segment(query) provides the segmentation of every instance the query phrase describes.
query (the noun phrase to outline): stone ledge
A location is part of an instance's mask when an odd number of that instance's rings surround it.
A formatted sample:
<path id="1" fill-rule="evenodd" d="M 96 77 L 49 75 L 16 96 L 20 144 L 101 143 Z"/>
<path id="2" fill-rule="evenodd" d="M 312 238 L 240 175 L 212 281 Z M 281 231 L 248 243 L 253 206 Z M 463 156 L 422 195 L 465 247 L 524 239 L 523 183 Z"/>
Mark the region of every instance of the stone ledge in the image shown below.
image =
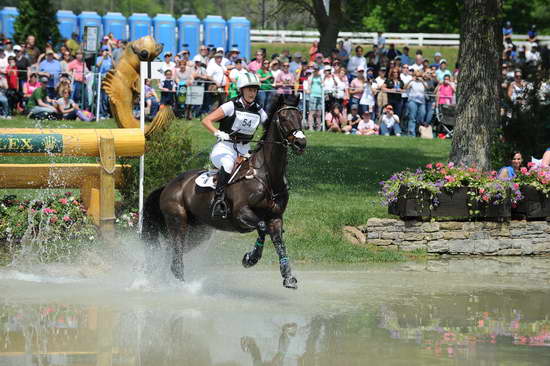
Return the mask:
<path id="1" fill-rule="evenodd" d="M 368 244 L 406 251 L 411 251 L 421 249 L 434 254 L 479 255 L 496 256 L 535 255 L 550 255 L 550 223 L 546 221 L 532 221 L 516 220 L 505 222 L 434 221 L 430 222 L 410 220 L 370 218 L 367 223 L 356 228 L 355 233 L 363 233 Z M 349 226 L 345 231 L 350 232 Z M 356 240 L 358 235 L 354 235 Z"/>

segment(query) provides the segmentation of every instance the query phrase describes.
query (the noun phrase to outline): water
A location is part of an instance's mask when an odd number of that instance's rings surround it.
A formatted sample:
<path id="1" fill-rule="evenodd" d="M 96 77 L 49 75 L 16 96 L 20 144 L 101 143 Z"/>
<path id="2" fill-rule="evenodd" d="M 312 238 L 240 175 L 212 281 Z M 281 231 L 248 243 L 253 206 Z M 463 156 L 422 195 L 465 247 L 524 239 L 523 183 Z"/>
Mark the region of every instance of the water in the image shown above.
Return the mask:
<path id="1" fill-rule="evenodd" d="M 173 281 L 162 271 L 150 278 L 140 273 L 137 258 L 119 266 L 95 260 L 91 266 L 45 265 L 28 268 L 16 266 L 0 269 L 0 365 L 155 365 L 480 365 L 550 365 L 550 258 L 496 259 L 455 259 L 390 265 L 334 266 L 295 266 L 301 289 L 294 291 L 283 288 L 277 268 L 268 266 L 246 270 L 240 267 L 222 267 L 205 264 L 189 269 L 186 284 Z"/>

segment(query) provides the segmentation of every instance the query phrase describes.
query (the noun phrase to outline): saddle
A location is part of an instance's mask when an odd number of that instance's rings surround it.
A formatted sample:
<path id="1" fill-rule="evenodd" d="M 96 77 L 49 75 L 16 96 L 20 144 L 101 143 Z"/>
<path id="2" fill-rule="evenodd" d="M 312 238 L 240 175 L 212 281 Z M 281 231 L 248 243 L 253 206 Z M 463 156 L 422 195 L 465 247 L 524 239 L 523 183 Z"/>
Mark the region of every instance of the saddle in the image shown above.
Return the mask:
<path id="1" fill-rule="evenodd" d="M 243 179 L 253 179 L 256 173 L 249 163 L 250 158 L 245 156 L 239 156 L 236 160 L 233 169 L 231 173 L 231 177 L 227 185 L 231 185 Z M 198 192 L 205 192 L 214 190 L 216 186 L 218 169 L 210 169 L 202 172 L 195 180 L 195 190 Z"/>

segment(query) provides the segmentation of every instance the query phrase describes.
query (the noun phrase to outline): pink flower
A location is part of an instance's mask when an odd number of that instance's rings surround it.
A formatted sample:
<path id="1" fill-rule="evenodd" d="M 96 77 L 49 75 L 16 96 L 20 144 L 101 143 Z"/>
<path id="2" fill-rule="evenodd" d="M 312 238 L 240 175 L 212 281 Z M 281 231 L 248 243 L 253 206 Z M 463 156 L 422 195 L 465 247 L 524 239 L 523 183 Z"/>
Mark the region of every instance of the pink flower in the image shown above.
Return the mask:
<path id="1" fill-rule="evenodd" d="M 488 200 L 489 202 L 489 196 L 485 195 L 484 196 L 483 194 L 482 199 L 487 202 Z"/>
<path id="2" fill-rule="evenodd" d="M 58 220 L 59 219 L 55 216 L 54 216 L 50 218 L 50 223 L 56 223 Z"/>
<path id="3" fill-rule="evenodd" d="M 449 162 L 447 166 L 449 167 L 447 168 L 453 168 L 454 167 L 454 163 L 453 162 Z"/>
<path id="4" fill-rule="evenodd" d="M 443 163 L 439 162 L 435 164 L 436 168 L 439 169 L 443 167 L 444 165 Z"/>
<path id="5" fill-rule="evenodd" d="M 498 173 L 494 170 L 490 172 L 491 177 L 492 176 L 496 176 L 497 174 Z"/>
<path id="6" fill-rule="evenodd" d="M 531 168 L 535 166 L 535 163 L 531 162 L 528 162 L 527 165 L 528 168 Z"/>
<path id="7" fill-rule="evenodd" d="M 528 171 L 526 167 L 521 167 L 520 171 L 523 175 L 527 175 Z"/>
<path id="8" fill-rule="evenodd" d="M 514 183 L 513 185 L 513 189 L 515 190 L 519 189 L 519 184 L 518 183 Z"/>
<path id="9" fill-rule="evenodd" d="M 440 170 L 440 173 L 445 175 L 446 173 L 447 175 L 447 170 L 443 168 L 443 169 Z"/>
<path id="10" fill-rule="evenodd" d="M 70 217 L 65 215 L 63 218 L 63 221 L 67 222 L 71 220 L 71 218 Z"/>
<path id="11" fill-rule="evenodd" d="M 433 167 L 434 166 L 430 163 L 426 165 L 427 170 L 428 169 L 432 169 Z"/>
<path id="12" fill-rule="evenodd" d="M 19 205 L 18 207 L 21 211 L 22 210 L 25 208 L 23 205 Z"/>
<path id="13" fill-rule="evenodd" d="M 62 198 L 58 200 L 60 201 L 59 202 L 64 205 L 66 205 L 68 202 L 66 198 Z"/>
<path id="14" fill-rule="evenodd" d="M 55 210 L 51 209 L 46 207 L 46 208 L 43 209 L 43 212 L 47 214 L 50 214 L 55 212 Z"/>
<path id="15" fill-rule="evenodd" d="M 79 204 L 80 203 L 76 200 L 74 200 L 72 201 L 73 205 L 78 206 Z"/>
<path id="16" fill-rule="evenodd" d="M 449 182 L 451 183 L 455 181 L 456 179 L 452 176 L 448 175 L 447 174 L 444 178 Z"/>
<path id="17" fill-rule="evenodd" d="M 485 190 L 484 188 L 480 188 L 479 191 L 480 194 L 482 194 L 486 191 Z"/>
<path id="18" fill-rule="evenodd" d="M 467 171 L 473 173 L 477 172 L 476 168 L 468 168 Z"/>

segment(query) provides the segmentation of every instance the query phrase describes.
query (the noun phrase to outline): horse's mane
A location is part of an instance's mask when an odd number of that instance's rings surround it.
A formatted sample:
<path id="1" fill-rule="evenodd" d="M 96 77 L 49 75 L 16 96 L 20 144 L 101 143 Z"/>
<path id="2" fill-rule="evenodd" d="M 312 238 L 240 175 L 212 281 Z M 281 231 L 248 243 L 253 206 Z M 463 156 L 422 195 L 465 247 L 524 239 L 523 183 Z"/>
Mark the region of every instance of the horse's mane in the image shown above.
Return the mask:
<path id="1" fill-rule="evenodd" d="M 293 94 L 289 95 L 281 94 L 273 94 L 269 99 L 267 105 L 266 112 L 268 116 L 267 120 L 264 124 L 264 129 L 263 134 L 260 140 L 263 141 L 266 139 L 272 124 L 272 122 L 275 117 L 275 113 L 281 108 L 285 106 L 297 106 L 299 102 L 299 98 Z"/>

